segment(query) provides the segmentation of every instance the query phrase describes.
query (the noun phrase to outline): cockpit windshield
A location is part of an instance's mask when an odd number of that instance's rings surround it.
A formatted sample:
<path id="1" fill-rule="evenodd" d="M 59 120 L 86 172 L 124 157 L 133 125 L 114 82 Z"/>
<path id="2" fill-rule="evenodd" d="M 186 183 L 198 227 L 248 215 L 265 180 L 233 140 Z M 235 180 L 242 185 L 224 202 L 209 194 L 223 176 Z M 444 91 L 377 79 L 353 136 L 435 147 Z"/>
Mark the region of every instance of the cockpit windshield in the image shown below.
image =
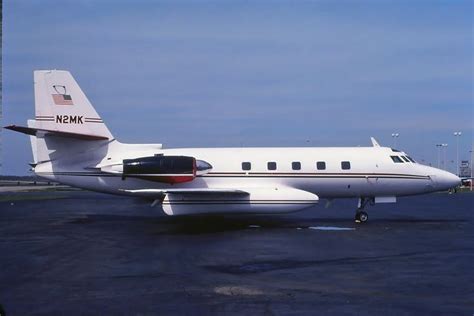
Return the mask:
<path id="1" fill-rule="evenodd" d="M 390 157 L 394 163 L 416 163 L 416 161 L 409 156 L 400 154 L 401 155 L 391 155 Z"/>

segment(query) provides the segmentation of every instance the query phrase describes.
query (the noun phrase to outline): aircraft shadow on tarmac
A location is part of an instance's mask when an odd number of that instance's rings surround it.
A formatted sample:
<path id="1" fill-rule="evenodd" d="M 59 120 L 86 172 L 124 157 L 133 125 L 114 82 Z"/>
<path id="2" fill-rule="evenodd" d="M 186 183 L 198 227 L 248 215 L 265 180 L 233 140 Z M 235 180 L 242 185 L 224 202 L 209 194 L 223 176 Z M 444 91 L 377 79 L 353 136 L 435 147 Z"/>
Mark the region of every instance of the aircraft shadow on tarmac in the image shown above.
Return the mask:
<path id="1" fill-rule="evenodd" d="M 156 225 L 156 227 L 165 228 L 166 234 L 201 234 L 252 229 L 303 229 L 316 226 L 323 227 L 326 225 L 332 226 L 336 225 L 345 227 L 366 228 L 398 224 L 457 224 L 469 221 L 465 219 L 396 218 L 386 219 L 375 219 L 363 224 L 356 224 L 352 220 L 344 218 L 292 218 L 288 216 L 248 215 L 204 215 L 167 217 L 131 216 L 104 214 L 85 214 L 80 217 L 75 218 L 71 218 L 66 222 L 72 224 L 103 224 L 120 222 L 125 223 L 143 225 Z M 159 231 L 164 232 L 161 228 Z"/>

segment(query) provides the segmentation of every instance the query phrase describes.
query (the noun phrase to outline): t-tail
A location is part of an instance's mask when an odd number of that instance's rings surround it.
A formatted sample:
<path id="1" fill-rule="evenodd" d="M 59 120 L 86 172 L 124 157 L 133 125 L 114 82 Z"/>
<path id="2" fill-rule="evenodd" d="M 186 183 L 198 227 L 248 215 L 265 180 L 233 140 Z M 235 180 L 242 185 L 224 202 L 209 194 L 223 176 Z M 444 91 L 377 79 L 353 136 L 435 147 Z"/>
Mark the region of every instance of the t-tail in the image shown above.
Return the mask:
<path id="1" fill-rule="evenodd" d="M 34 72 L 35 112 L 35 120 L 28 120 L 27 126 L 10 125 L 5 128 L 30 135 L 34 161 L 34 166 L 39 163 L 57 161 L 61 158 L 66 158 L 79 152 L 83 152 L 87 148 L 96 148 L 106 143 L 110 143 L 114 138 L 107 127 L 77 83 L 68 71 L 56 70 L 40 70 Z"/>

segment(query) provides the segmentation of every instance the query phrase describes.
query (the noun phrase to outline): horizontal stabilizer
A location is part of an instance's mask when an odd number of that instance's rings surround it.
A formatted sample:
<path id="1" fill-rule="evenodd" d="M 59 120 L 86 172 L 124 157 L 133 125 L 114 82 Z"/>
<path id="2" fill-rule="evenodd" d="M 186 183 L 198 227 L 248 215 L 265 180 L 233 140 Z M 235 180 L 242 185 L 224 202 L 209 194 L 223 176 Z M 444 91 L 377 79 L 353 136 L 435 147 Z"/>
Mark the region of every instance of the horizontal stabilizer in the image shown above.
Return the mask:
<path id="1" fill-rule="evenodd" d="M 43 132 L 47 135 L 48 134 L 61 137 L 71 138 L 85 140 L 108 140 L 109 138 L 104 136 L 94 135 L 88 134 L 74 133 L 62 131 L 47 129 L 19 126 L 14 125 L 10 125 L 3 128 L 22 133 L 29 135 L 36 136 L 38 132 Z"/>

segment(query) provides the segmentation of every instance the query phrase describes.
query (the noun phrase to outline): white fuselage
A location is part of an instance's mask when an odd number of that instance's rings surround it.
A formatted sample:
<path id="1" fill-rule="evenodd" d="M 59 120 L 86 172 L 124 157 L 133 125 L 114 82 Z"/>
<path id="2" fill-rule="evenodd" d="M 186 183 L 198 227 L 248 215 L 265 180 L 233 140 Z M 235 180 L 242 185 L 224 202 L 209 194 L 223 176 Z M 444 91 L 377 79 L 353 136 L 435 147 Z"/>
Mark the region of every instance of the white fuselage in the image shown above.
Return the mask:
<path id="1" fill-rule="evenodd" d="M 420 194 L 448 189 L 461 183 L 459 178 L 445 171 L 418 164 L 402 152 L 382 147 L 372 138 L 373 147 L 337 148 L 197 148 L 165 149 L 159 144 L 123 144 L 116 140 L 71 74 L 64 70 L 36 70 L 34 74 L 35 106 L 35 119 L 29 120 L 27 126 L 10 125 L 5 128 L 30 136 L 34 160 L 34 170 L 37 175 L 69 185 L 95 191 L 143 197 L 152 200 L 152 205 L 161 205 L 167 215 L 214 213 L 274 213 L 295 211 L 317 204 L 321 197 L 325 199 L 359 197 L 358 218 L 361 222 L 367 220 L 367 215 L 360 212 L 369 201 L 377 203 L 393 203 L 398 196 Z"/>
<path id="2" fill-rule="evenodd" d="M 310 192 L 324 199 L 358 197 L 393 197 L 420 194 L 449 189 L 459 183 L 459 178 L 445 171 L 412 162 L 394 162 L 391 156 L 406 157 L 405 153 L 383 147 L 285 148 L 198 148 L 162 149 L 155 145 L 130 145 L 113 142 L 102 145 L 103 150 L 97 149 L 89 150 L 66 159 L 62 158 L 61 163 L 56 165 L 54 161 L 38 165 L 35 170 L 38 175 L 70 185 L 96 191 L 119 194 L 128 194 L 130 190 L 153 189 L 195 189 L 199 188 L 216 189 L 230 189 L 289 188 Z M 213 168 L 206 173 L 199 175 L 192 181 L 178 184 L 169 184 L 129 177 L 123 178 L 120 172 L 114 173 L 106 172 L 94 166 L 120 165 L 123 159 L 137 158 L 160 154 L 167 156 L 191 156 L 209 163 Z M 91 156 L 91 152 L 102 152 L 101 157 Z"/>

